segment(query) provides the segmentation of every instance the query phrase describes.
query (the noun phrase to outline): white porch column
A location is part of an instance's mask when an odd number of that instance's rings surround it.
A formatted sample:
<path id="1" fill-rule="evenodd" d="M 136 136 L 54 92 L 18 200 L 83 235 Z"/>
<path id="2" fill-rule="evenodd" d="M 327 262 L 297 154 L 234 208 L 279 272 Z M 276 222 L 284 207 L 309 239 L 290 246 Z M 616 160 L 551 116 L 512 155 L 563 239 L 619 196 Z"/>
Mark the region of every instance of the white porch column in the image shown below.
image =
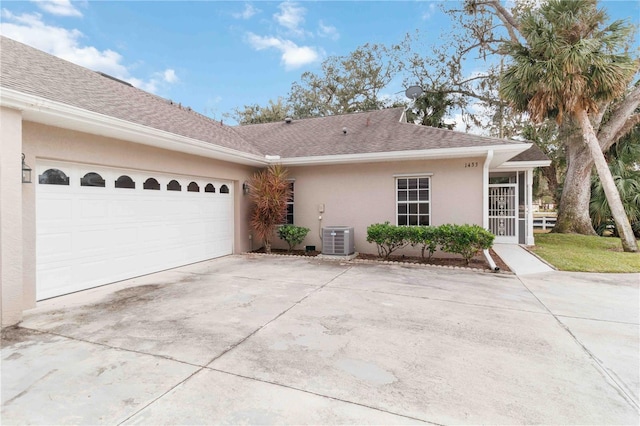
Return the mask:
<path id="1" fill-rule="evenodd" d="M 491 162 L 493 158 L 494 152 L 493 150 L 489 150 L 483 166 L 483 181 L 482 188 L 483 192 L 482 203 L 483 227 L 488 230 L 489 228 L 489 171 Z"/>
<path id="2" fill-rule="evenodd" d="M 533 217 L 532 198 L 533 186 L 533 169 L 525 169 L 526 187 L 526 241 L 526 245 L 531 246 L 535 244 L 534 238 Z"/>
<path id="3" fill-rule="evenodd" d="M 0 285 L 1 327 L 17 324 L 22 319 L 23 297 L 23 241 L 22 208 L 22 117 L 21 111 L 5 108 L 0 108 Z"/>

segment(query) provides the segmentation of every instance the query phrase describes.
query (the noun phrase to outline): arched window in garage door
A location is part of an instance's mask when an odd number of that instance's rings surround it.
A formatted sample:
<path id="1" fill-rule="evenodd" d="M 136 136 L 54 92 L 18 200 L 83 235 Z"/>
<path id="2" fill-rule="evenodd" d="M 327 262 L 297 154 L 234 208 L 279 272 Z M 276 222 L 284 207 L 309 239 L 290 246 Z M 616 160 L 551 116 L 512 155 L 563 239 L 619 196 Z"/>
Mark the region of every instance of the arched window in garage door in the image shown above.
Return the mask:
<path id="1" fill-rule="evenodd" d="M 47 169 L 43 174 L 39 175 L 39 184 L 58 185 L 69 185 L 69 177 L 62 171 L 58 169 Z"/>
<path id="2" fill-rule="evenodd" d="M 115 182 L 115 186 L 116 188 L 120 188 L 135 189 L 135 183 L 130 177 L 126 175 L 121 175 Z"/>
<path id="3" fill-rule="evenodd" d="M 158 181 L 154 178 L 149 178 L 144 182 L 143 187 L 143 189 L 148 190 L 160 190 L 160 185 Z"/>
<path id="4" fill-rule="evenodd" d="M 229 187 L 228 189 L 227 185 L 222 185 L 220 188 L 220 193 L 227 193 L 228 195 L 229 191 Z"/>
<path id="5" fill-rule="evenodd" d="M 216 191 L 214 186 L 210 183 L 205 186 L 205 192 L 208 193 L 215 193 Z"/>
<path id="6" fill-rule="evenodd" d="M 171 180 L 167 185 L 167 190 L 170 191 L 181 191 L 181 186 L 178 181 L 174 180 Z"/>
<path id="7" fill-rule="evenodd" d="M 188 186 L 188 192 L 200 192 L 200 189 L 197 183 L 195 182 L 191 182 Z"/>
<path id="8" fill-rule="evenodd" d="M 105 187 L 105 181 L 100 174 L 94 172 L 90 172 L 86 174 L 81 179 L 81 186 L 96 187 Z"/>

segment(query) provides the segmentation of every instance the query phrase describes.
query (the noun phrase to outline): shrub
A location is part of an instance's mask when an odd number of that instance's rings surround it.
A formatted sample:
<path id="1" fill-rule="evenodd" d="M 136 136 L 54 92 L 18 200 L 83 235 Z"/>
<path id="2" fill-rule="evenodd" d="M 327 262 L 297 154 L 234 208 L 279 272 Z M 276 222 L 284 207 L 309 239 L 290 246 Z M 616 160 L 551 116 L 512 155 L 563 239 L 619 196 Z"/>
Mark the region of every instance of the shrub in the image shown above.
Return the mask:
<path id="1" fill-rule="evenodd" d="M 425 259 L 425 252 L 428 252 L 428 259 L 430 260 L 433 254 L 441 243 L 441 235 L 439 227 L 427 226 L 412 226 L 407 229 L 407 234 L 408 240 L 412 247 L 420 246 L 422 259 Z"/>
<path id="2" fill-rule="evenodd" d="M 388 259 L 391 253 L 410 244 L 414 247 L 419 246 L 421 250 L 421 257 L 425 259 L 425 253 L 428 253 L 428 259 L 430 259 L 439 246 L 442 251 L 461 255 L 469 265 L 471 259 L 481 251 L 491 247 L 495 238 L 492 233 L 477 225 L 457 225 L 447 224 L 436 227 L 430 226 L 394 226 L 386 222 L 382 224 L 372 224 L 367 229 L 367 241 L 376 244 L 379 256 Z"/>
<path id="3" fill-rule="evenodd" d="M 392 224 L 391 226 L 388 221 L 383 224 L 376 224 L 370 225 L 367 229 L 367 241 L 376 244 L 379 256 L 388 259 L 391 253 L 401 248 L 405 247 L 408 243 L 407 236 L 408 232 L 407 231 L 408 227 L 399 227 Z"/>
<path id="4" fill-rule="evenodd" d="M 295 246 L 303 242 L 305 238 L 310 230 L 309 228 L 301 227 L 293 225 L 282 225 L 278 230 L 278 234 L 279 238 L 287 242 L 289 246 L 289 252 L 291 252 Z"/>
<path id="5" fill-rule="evenodd" d="M 266 252 L 271 253 L 271 240 L 273 232 L 277 225 L 285 221 L 287 210 L 287 202 L 290 197 L 289 183 L 287 180 L 287 171 L 280 165 L 273 165 L 256 173 L 252 176 L 249 182 L 249 196 L 253 204 L 253 209 L 251 215 L 251 224 L 256 234 L 264 243 Z"/>
<path id="6" fill-rule="evenodd" d="M 489 249 L 492 245 L 495 238 L 493 234 L 480 226 L 476 225 L 455 225 L 448 224 L 440 226 L 441 247 L 443 251 L 462 255 L 468 265 L 473 257 L 481 251 L 485 249 Z"/>

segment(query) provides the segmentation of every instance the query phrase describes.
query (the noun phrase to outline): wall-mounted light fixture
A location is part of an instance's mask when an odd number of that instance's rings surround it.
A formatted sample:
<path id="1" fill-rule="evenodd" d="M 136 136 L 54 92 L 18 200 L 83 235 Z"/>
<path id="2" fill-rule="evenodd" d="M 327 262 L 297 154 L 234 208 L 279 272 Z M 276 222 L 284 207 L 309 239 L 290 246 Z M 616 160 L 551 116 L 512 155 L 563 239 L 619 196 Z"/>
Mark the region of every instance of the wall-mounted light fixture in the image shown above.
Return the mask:
<path id="1" fill-rule="evenodd" d="M 243 192 L 246 196 L 249 192 L 250 188 L 248 183 L 246 182 L 244 182 L 242 186 Z"/>
<path id="2" fill-rule="evenodd" d="M 23 152 L 22 157 L 22 183 L 31 183 L 31 174 L 32 170 L 25 162 L 25 155 Z"/>

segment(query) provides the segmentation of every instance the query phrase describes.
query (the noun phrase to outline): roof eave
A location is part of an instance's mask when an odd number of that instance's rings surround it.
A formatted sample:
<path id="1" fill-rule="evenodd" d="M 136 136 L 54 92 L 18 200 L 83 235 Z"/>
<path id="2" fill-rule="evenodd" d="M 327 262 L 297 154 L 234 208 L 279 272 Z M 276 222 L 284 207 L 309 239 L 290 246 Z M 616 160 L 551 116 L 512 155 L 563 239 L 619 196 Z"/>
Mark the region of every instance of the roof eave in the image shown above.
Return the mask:
<path id="1" fill-rule="evenodd" d="M 263 166 L 269 163 L 261 156 L 224 147 L 211 143 L 134 123 L 43 98 L 3 87 L 0 91 L 0 106 L 20 110 L 24 120 L 50 125 L 102 136 L 110 137 L 159 148 L 251 166 Z"/>
<path id="2" fill-rule="evenodd" d="M 417 150 L 385 152 L 349 154 L 283 158 L 272 161 L 283 165 L 294 166 L 329 165 L 376 162 L 395 161 L 428 160 L 455 158 L 486 157 L 489 151 L 494 150 L 494 155 L 490 167 L 494 168 L 516 155 L 528 149 L 532 144 L 506 144 L 502 145 L 446 148 Z"/>
<path id="3" fill-rule="evenodd" d="M 531 169 L 539 167 L 547 167 L 551 165 L 551 160 L 535 160 L 533 161 L 508 161 L 498 166 L 497 169 L 502 170 L 514 170 Z"/>

